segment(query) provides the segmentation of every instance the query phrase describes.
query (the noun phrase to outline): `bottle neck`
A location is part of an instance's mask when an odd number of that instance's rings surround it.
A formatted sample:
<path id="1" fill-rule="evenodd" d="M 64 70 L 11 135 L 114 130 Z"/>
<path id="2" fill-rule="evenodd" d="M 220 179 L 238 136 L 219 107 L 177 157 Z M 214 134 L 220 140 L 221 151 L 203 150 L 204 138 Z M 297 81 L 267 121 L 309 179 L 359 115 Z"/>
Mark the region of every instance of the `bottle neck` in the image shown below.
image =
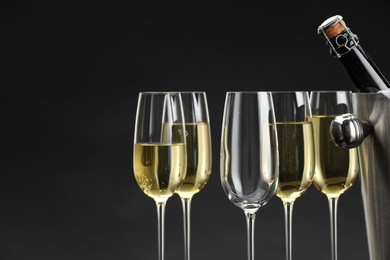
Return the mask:
<path id="1" fill-rule="evenodd" d="M 362 92 L 377 92 L 381 90 L 385 90 L 390 88 L 390 84 L 383 75 L 368 55 L 362 48 L 359 43 L 359 40 L 357 36 L 351 32 L 349 28 L 345 28 L 343 32 L 331 39 L 326 38 L 328 44 L 332 55 L 338 58 L 346 70 L 354 84 L 356 89 Z"/>

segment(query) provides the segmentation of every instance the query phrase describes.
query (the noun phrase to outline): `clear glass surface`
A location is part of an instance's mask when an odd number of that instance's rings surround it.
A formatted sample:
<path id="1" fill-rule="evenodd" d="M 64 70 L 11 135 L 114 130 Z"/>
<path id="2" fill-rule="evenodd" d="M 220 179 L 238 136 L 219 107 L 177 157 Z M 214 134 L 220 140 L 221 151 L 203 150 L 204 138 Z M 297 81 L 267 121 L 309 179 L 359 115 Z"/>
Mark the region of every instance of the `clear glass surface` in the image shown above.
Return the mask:
<path id="1" fill-rule="evenodd" d="M 275 114 L 278 138 L 279 160 L 279 181 L 276 194 L 283 202 L 285 217 L 285 226 L 286 260 L 292 260 L 292 226 L 293 206 L 296 199 L 306 192 L 312 182 L 314 173 L 314 145 L 311 113 L 308 93 L 304 91 L 296 91 L 292 92 L 272 92 Z"/>
<path id="2" fill-rule="evenodd" d="M 206 93 L 204 92 L 181 92 L 182 101 L 184 110 L 185 122 L 187 153 L 187 161 L 186 176 L 183 183 L 175 192 L 180 196 L 183 210 L 184 236 L 184 260 L 190 260 L 190 223 L 191 213 L 190 215 L 192 197 L 200 191 L 201 191 L 208 181 L 211 172 L 212 162 L 212 158 L 210 125 Z"/>
<path id="3" fill-rule="evenodd" d="M 222 186 L 227 196 L 232 203 L 243 210 L 245 214 L 247 223 L 248 260 L 254 260 L 254 228 L 256 212 L 261 207 L 267 203 L 274 194 L 278 183 L 278 159 L 277 138 L 275 120 L 271 93 L 265 92 L 228 92 L 226 95 L 223 118 L 221 139 L 220 160 L 220 174 Z"/>
<path id="4" fill-rule="evenodd" d="M 144 92 L 139 94 L 135 126 L 134 144 L 133 167 L 135 178 L 139 186 L 144 193 L 155 200 L 157 209 L 158 227 L 158 260 L 164 260 L 164 226 L 165 208 L 167 200 L 171 197 L 184 180 L 187 166 L 186 141 L 185 135 L 184 116 L 181 96 L 179 93 L 167 92 Z"/>
<path id="5" fill-rule="evenodd" d="M 346 113 L 352 113 L 351 91 L 313 91 L 310 96 L 310 100 L 313 116 L 313 120 L 315 147 L 316 163 L 314 179 L 314 184 L 316 188 L 327 196 L 329 205 L 330 219 L 331 248 L 332 260 L 337 260 L 337 207 L 339 196 L 349 189 L 354 182 L 358 174 L 359 170 L 357 149 L 346 149 L 340 148 L 333 144 L 330 137 L 329 129 L 331 121 L 337 116 Z"/>

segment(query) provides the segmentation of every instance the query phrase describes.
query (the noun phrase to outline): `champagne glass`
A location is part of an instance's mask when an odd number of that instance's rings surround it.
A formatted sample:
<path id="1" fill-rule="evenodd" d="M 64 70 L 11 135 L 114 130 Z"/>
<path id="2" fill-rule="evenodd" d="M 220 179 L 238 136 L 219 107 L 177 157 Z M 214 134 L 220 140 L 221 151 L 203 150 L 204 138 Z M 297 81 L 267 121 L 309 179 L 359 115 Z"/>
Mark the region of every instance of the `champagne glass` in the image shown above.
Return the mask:
<path id="1" fill-rule="evenodd" d="M 278 159 L 277 138 L 274 113 L 271 94 L 268 92 L 228 92 L 226 95 L 222 127 L 221 143 L 220 174 L 222 186 L 226 194 L 232 203 L 243 210 L 246 216 L 247 224 L 247 252 L 249 260 L 254 260 L 254 228 L 256 212 L 269 201 L 274 194 L 278 183 Z"/>
<path id="2" fill-rule="evenodd" d="M 357 148 L 351 149 L 345 149 L 337 147 L 331 140 L 329 129 L 332 120 L 339 115 L 352 112 L 351 95 L 351 91 L 311 91 L 310 101 L 313 113 L 313 120 L 315 147 L 316 165 L 314 179 L 314 186 L 320 191 L 326 195 L 328 199 L 330 212 L 332 259 L 337 260 L 337 205 L 339 196 L 349 189 L 355 181 L 359 171 Z"/>
<path id="3" fill-rule="evenodd" d="M 181 97 L 179 93 L 163 92 L 144 92 L 139 94 L 135 128 L 133 165 L 136 181 L 143 192 L 150 197 L 154 199 L 157 207 L 158 227 L 158 260 L 164 260 L 164 220 L 166 201 L 172 196 L 179 185 L 183 182 L 187 165 L 186 145 L 183 110 Z"/>
<path id="4" fill-rule="evenodd" d="M 190 210 L 192 197 L 202 189 L 206 184 L 211 173 L 212 161 L 211 154 L 211 139 L 209 118 L 206 94 L 205 92 L 181 92 L 182 101 L 184 110 L 185 122 L 187 153 L 187 161 L 186 176 L 183 183 L 181 185 L 175 192 L 180 196 L 183 210 L 184 234 L 184 248 L 185 260 L 190 260 Z"/>
<path id="5" fill-rule="evenodd" d="M 285 222 L 286 260 L 292 260 L 292 219 L 293 207 L 295 200 L 303 194 L 312 183 L 314 172 L 314 148 L 313 131 L 311 119 L 311 114 L 308 93 L 304 91 L 292 92 L 273 92 L 272 94 L 274 105 L 277 129 L 278 136 L 279 158 L 279 181 L 276 194 L 282 201 L 284 208 Z"/>

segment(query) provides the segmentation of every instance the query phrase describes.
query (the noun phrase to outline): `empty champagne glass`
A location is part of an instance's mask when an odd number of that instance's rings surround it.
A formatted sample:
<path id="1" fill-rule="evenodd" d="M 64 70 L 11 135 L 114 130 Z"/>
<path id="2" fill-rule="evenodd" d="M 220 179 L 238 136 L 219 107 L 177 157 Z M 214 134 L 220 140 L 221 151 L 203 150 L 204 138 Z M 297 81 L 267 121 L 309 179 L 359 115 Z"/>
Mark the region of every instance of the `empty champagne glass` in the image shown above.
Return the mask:
<path id="1" fill-rule="evenodd" d="M 272 94 L 274 105 L 278 137 L 279 157 L 279 181 L 276 194 L 283 202 L 285 215 L 286 243 L 286 260 L 292 260 L 292 216 L 294 201 L 303 194 L 312 183 L 314 171 L 314 147 L 313 132 L 310 107 L 308 93 L 304 91 L 295 91 L 293 92 L 273 92 Z"/>
<path id="2" fill-rule="evenodd" d="M 351 91 L 313 91 L 310 96 L 311 108 L 312 106 L 315 147 L 316 165 L 314 179 L 314 186 L 328 197 L 330 213 L 332 260 L 337 260 L 337 205 L 339 196 L 349 189 L 354 182 L 358 174 L 359 170 L 357 148 L 351 149 L 345 149 L 337 147 L 332 141 L 330 135 L 330 124 L 335 117 L 342 114 L 352 112 Z"/>
<path id="3" fill-rule="evenodd" d="M 274 114 L 271 94 L 267 92 L 228 92 L 226 95 L 222 127 L 220 158 L 220 174 L 222 186 L 226 194 L 232 203 L 243 210 L 246 216 L 247 224 L 248 260 L 254 260 L 254 228 L 256 212 L 270 200 L 276 189 L 278 181 L 278 159 L 277 138 Z"/>
<path id="4" fill-rule="evenodd" d="M 174 193 L 177 188 L 184 180 L 187 165 L 186 144 L 183 109 L 181 97 L 179 93 L 164 92 L 144 92 L 139 94 L 135 127 L 133 165 L 135 177 L 138 184 L 144 193 L 155 200 L 157 208 L 158 224 L 158 260 L 164 260 L 164 226 L 165 206 L 167 201 Z"/>
<path id="5" fill-rule="evenodd" d="M 190 210 L 192 197 L 202 189 L 206 184 L 211 173 L 212 162 L 210 125 L 209 118 L 206 94 L 205 92 L 181 92 L 183 104 L 185 120 L 185 131 L 187 150 L 187 161 L 186 176 L 183 182 L 176 192 L 180 197 L 182 202 L 184 226 L 184 246 L 185 260 L 190 260 Z"/>

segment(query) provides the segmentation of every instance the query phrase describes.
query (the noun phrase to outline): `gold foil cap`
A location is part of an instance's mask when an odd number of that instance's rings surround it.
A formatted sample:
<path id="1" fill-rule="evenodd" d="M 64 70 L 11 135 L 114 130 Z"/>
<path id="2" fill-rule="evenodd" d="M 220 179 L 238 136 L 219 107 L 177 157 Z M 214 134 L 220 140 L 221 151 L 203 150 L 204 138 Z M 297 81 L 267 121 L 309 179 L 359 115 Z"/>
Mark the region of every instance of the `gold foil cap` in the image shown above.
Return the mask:
<path id="1" fill-rule="evenodd" d="M 327 19 L 318 27 L 317 32 L 318 34 L 326 36 L 326 38 L 331 39 L 335 38 L 335 37 L 341 33 L 347 29 L 345 28 L 347 28 L 342 16 L 340 15 L 336 15 Z"/>

